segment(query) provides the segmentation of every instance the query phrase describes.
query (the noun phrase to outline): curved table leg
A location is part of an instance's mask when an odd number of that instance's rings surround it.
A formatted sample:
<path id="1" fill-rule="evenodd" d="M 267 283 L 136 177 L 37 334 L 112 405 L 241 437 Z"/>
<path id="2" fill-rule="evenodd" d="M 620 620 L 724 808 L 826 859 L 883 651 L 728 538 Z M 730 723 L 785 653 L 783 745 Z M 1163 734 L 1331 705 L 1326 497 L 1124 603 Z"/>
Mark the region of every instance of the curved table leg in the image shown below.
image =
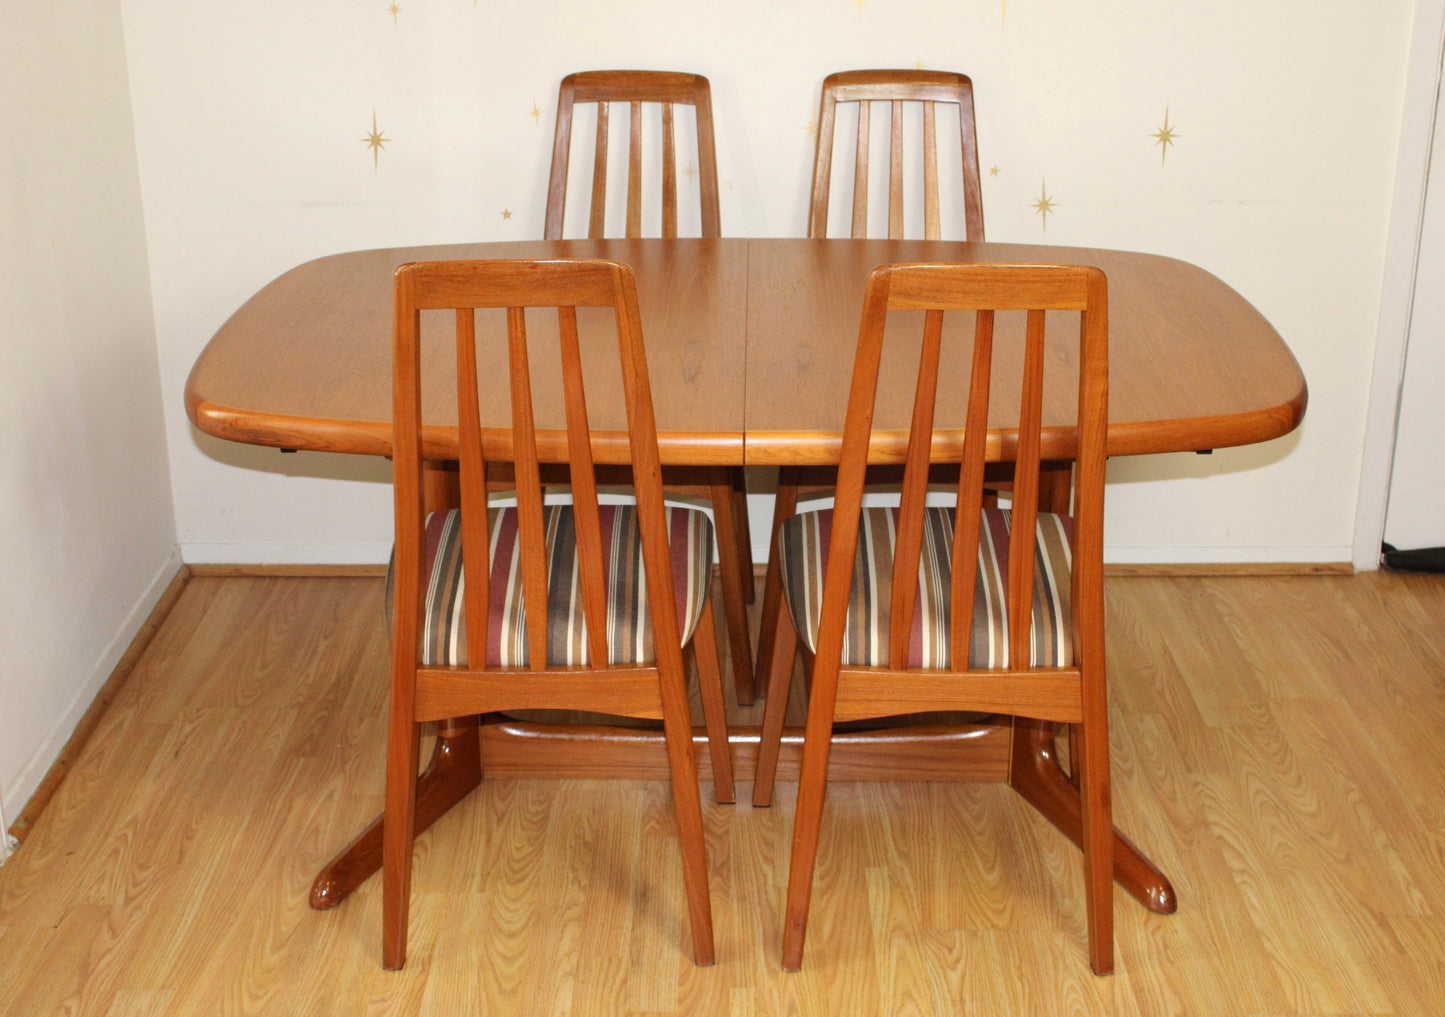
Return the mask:
<path id="1" fill-rule="evenodd" d="M 439 728 L 431 760 L 418 779 L 415 830 L 418 835 L 481 783 L 481 758 L 477 716 L 445 720 Z M 324 867 L 314 882 L 310 894 L 310 906 L 318 911 L 335 907 L 381 866 L 383 817 L 379 817 Z"/>
<path id="2" fill-rule="evenodd" d="M 1009 781 L 1012 787 L 1078 846 L 1082 846 L 1080 798 L 1078 789 L 1060 767 L 1056 751 L 1054 727 L 1048 722 L 1015 718 L 1013 747 Z M 1156 913 L 1171 914 L 1177 909 L 1177 896 L 1168 878 L 1123 835 L 1115 828 L 1114 875 L 1117 882 L 1148 909 Z"/>

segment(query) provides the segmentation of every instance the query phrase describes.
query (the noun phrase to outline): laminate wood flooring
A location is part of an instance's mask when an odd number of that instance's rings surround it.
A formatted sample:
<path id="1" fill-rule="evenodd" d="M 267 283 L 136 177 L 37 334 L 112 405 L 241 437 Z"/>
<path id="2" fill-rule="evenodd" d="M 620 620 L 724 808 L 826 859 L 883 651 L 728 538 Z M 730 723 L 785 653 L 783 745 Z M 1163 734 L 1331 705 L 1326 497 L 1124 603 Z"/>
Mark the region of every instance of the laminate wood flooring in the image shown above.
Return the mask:
<path id="1" fill-rule="evenodd" d="M 1096 979 L 1086 964 L 1080 858 L 1066 840 L 1002 784 L 840 783 L 830 786 L 804 970 L 780 971 L 780 918 L 796 786 L 782 783 L 773 809 L 752 810 L 745 782 L 736 805 L 705 804 L 719 963 L 698 969 L 689 960 L 684 899 L 667 787 L 661 782 L 492 779 L 418 841 L 409 963 L 402 973 L 381 970 L 379 887 L 374 879 L 333 912 L 311 912 L 305 900 L 313 872 L 381 807 L 387 654 L 379 579 L 193 578 L 22 848 L 0 871 L 0 1014 L 147 1015 L 785 1014 L 1290 1015 L 1420 1015 L 1445 1011 L 1445 578 L 1373 574 L 1346 577 L 1110 578 L 1107 587 L 1116 822 L 1175 880 L 1179 913 L 1157 917 L 1116 890 L 1116 974 Z M 736 717 L 757 724 L 762 703 Z"/>

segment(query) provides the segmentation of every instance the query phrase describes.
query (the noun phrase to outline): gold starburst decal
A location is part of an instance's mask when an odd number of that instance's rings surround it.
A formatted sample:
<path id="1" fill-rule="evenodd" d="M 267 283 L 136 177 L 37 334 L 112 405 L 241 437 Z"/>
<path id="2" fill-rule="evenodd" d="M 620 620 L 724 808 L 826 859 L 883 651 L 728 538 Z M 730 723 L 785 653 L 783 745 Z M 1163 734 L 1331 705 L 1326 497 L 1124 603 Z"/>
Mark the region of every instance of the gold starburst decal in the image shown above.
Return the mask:
<path id="1" fill-rule="evenodd" d="M 535 123 L 540 126 L 540 122 L 543 114 L 543 110 L 538 105 L 534 99 L 532 107 L 528 114 L 533 118 Z"/>
<path id="2" fill-rule="evenodd" d="M 379 152 L 383 149 L 385 144 L 392 139 L 387 139 L 377 126 L 376 113 L 373 109 L 373 122 L 372 131 L 365 137 L 361 141 L 368 146 L 373 153 L 375 170 L 379 161 Z"/>
<path id="3" fill-rule="evenodd" d="M 924 70 L 924 64 L 921 58 L 916 59 L 914 67 L 915 70 Z"/>
<path id="4" fill-rule="evenodd" d="M 1048 214 L 1054 211 L 1055 203 L 1047 194 L 1046 187 L 1046 181 L 1041 182 L 1041 194 L 1039 199 L 1032 206 L 1042 217 L 1043 230 L 1046 231 L 1047 219 Z"/>
<path id="5" fill-rule="evenodd" d="M 866 6 L 868 0 L 853 0 L 854 5 L 858 10 L 861 14 L 862 9 Z"/>
<path id="6" fill-rule="evenodd" d="M 989 170 L 989 174 L 994 177 L 998 176 L 1000 172 L 1000 168 L 996 165 L 992 165 Z"/>
<path id="7" fill-rule="evenodd" d="M 1001 21 L 1001 26 L 1006 24 L 1006 19 L 1008 0 L 1002 0 Z"/>
<path id="8" fill-rule="evenodd" d="M 391 13 L 394 19 L 394 24 L 397 23 L 397 15 L 403 10 L 394 0 L 389 5 L 387 9 L 388 13 Z"/>
<path id="9" fill-rule="evenodd" d="M 817 116 L 813 114 L 805 124 L 799 128 L 816 139 L 819 130 L 819 126 Z"/>
<path id="10" fill-rule="evenodd" d="M 1163 124 L 1152 136 L 1161 148 L 1161 169 L 1164 165 L 1168 147 L 1174 144 L 1176 138 L 1180 136 L 1169 124 L 1169 108 L 1167 104 Z"/>
<path id="11" fill-rule="evenodd" d="M 504 209 L 500 212 L 502 220 L 511 220 L 513 216 L 513 212 L 509 209 Z"/>
<path id="12" fill-rule="evenodd" d="M 684 172 L 691 182 L 696 175 L 698 171 L 696 167 L 689 163 L 684 170 Z"/>

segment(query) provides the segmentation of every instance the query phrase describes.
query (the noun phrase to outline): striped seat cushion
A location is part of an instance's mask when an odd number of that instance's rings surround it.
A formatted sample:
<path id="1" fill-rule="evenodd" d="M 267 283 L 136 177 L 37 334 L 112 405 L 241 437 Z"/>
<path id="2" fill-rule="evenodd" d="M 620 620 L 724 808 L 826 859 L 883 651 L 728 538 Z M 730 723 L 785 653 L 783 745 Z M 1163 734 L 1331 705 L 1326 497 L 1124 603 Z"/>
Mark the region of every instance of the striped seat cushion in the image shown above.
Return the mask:
<path id="1" fill-rule="evenodd" d="M 864 508 L 861 515 L 843 649 L 843 666 L 886 666 L 889 654 L 889 615 L 898 508 Z M 1070 517 L 1040 513 L 1038 518 L 1031 635 L 1031 666 L 1064 666 L 1073 662 L 1070 610 Z M 907 666 L 950 669 L 950 582 L 955 512 L 952 508 L 927 508 Z M 1001 668 L 1009 666 L 1006 589 L 1010 511 L 985 508 L 980 526 L 980 544 L 968 668 Z M 810 650 L 816 649 L 833 514 L 831 509 L 797 514 L 784 523 L 781 535 L 781 577 L 795 627 Z"/>
<path id="2" fill-rule="evenodd" d="M 644 571 L 636 505 L 599 505 L 604 574 L 607 588 L 607 640 L 610 664 L 648 663 L 654 660 L 653 626 Z M 426 521 L 423 590 L 425 607 L 421 662 L 425 667 L 468 664 L 462 560 L 462 528 L 459 510 L 430 514 Z M 589 664 L 572 505 L 551 505 L 544 508 L 548 562 L 548 665 L 585 666 Z M 486 665 L 492 667 L 529 667 L 517 514 L 515 507 L 490 510 L 490 611 Z M 707 599 L 713 553 L 713 530 L 707 514 L 693 508 L 667 507 L 676 608 L 683 646 L 690 640 Z M 388 609 L 392 584 L 388 578 Z"/>

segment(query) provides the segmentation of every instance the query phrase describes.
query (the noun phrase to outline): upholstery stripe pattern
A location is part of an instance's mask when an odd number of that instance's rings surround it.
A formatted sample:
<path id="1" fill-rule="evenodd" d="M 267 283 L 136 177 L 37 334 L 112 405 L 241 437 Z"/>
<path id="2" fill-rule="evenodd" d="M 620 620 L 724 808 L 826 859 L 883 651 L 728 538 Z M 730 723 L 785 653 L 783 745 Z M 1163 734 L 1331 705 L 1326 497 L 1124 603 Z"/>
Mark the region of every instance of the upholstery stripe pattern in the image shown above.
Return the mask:
<path id="1" fill-rule="evenodd" d="M 642 664 L 654 661 L 653 628 L 636 505 L 599 505 L 607 604 L 608 664 Z M 454 511 L 428 514 L 425 533 L 421 662 L 423 666 L 468 665 L 461 515 Z M 548 567 L 547 650 L 549 666 L 586 666 L 590 664 L 572 505 L 553 505 L 544 507 Z M 486 665 L 490 667 L 530 667 L 516 508 L 489 510 L 491 577 Z M 713 556 L 713 530 L 708 516 L 700 510 L 670 506 L 666 509 L 678 621 L 683 646 L 690 640 L 706 604 Z M 388 607 L 393 592 L 388 578 Z"/>
<path id="2" fill-rule="evenodd" d="M 843 666 L 886 666 L 889 658 L 890 602 L 899 509 L 882 507 L 862 509 L 845 628 Z M 1031 667 L 1072 665 L 1070 516 L 1038 513 L 1031 634 Z M 907 660 L 910 668 L 950 669 L 950 594 L 955 513 L 953 508 L 926 508 L 916 601 Z M 968 669 L 1009 668 L 1007 588 L 1010 511 L 989 507 L 982 514 Z M 833 515 L 830 509 L 794 515 L 782 527 L 780 571 L 793 623 L 809 650 L 816 650 Z"/>

